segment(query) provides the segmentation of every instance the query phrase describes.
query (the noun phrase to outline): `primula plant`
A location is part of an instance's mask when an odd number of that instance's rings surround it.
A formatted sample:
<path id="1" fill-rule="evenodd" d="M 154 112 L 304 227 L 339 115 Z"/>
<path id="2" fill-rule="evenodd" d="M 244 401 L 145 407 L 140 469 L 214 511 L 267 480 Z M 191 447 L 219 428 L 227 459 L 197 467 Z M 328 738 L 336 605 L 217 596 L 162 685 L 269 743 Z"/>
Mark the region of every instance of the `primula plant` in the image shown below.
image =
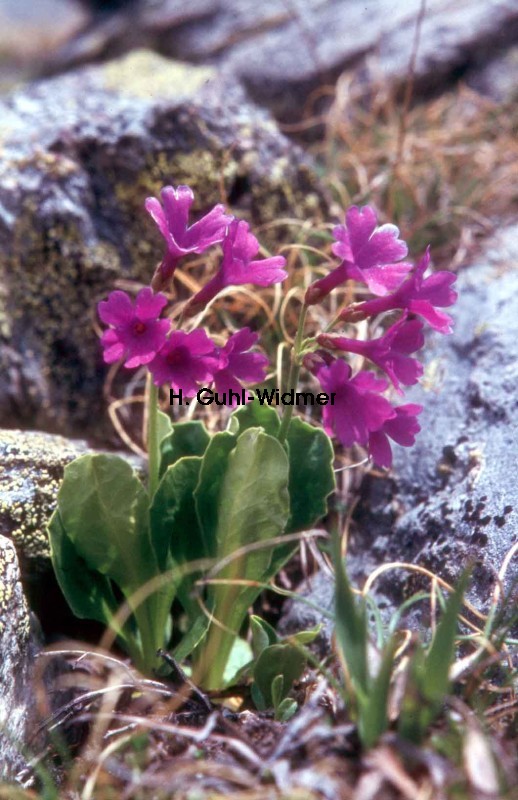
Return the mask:
<path id="1" fill-rule="evenodd" d="M 105 363 L 122 362 L 126 369 L 144 368 L 147 373 L 147 435 L 148 473 L 146 486 L 125 460 L 115 455 L 86 455 L 68 465 L 50 526 L 52 557 L 58 580 L 75 614 L 110 625 L 137 666 L 150 675 L 161 666 L 157 651 L 176 645 L 173 653 L 179 661 L 190 657 L 193 679 L 205 689 L 221 689 L 231 677 L 229 662 L 254 600 L 295 551 L 297 536 L 326 515 L 328 500 L 335 487 L 333 437 L 344 447 L 360 446 L 380 468 L 392 466 L 391 442 L 411 447 L 419 430 L 420 405 L 393 401 L 420 378 L 423 369 L 415 354 L 423 347 L 425 323 L 445 334 L 451 330 L 451 320 L 441 309 L 455 303 L 452 272 L 428 274 L 429 252 L 415 265 L 407 259 L 407 248 L 395 225 L 379 225 L 373 208 L 349 208 L 343 224 L 334 229 L 336 268 L 306 288 L 288 371 L 279 390 L 250 388 L 267 380 L 268 358 L 257 350 L 259 335 L 246 326 L 218 344 L 198 321 L 221 293 L 240 285 L 268 287 L 287 278 L 284 257 L 259 257 L 259 243 L 246 222 L 231 217 L 220 204 L 191 225 L 189 218 L 194 193 L 186 186 L 163 188 L 160 201 L 150 197 L 145 205 L 165 242 L 165 254 L 150 283 L 134 297 L 116 290 L 98 305 L 99 318 L 107 326 L 101 340 Z M 263 669 L 255 669 L 257 704 L 274 706 L 280 719 L 290 713 L 289 682 L 303 670 L 304 660 L 263 626 L 263 643 L 258 647 L 256 622 L 255 650 L 267 673 L 276 657 L 286 666 L 265 683 Z M 216 392 L 221 402 L 236 406 L 225 430 L 210 435 L 202 422 L 191 420 L 174 423 L 158 407 L 160 390 L 166 388 L 172 399 L 187 405 Z M 173 327 L 170 298 L 178 263 L 193 254 L 201 255 L 217 245 L 221 250 L 220 265 L 213 277 L 173 314 L 179 323 Z M 343 308 L 326 330 L 307 333 L 312 307 L 345 281 L 363 285 L 362 300 Z M 323 412 L 309 422 L 294 414 L 294 398 Z M 174 599 L 184 612 L 183 638 L 173 627 L 171 612 Z M 317 391 L 296 393 L 303 368 L 306 383 Z M 129 609 L 125 619 L 116 614 L 123 600 Z"/>

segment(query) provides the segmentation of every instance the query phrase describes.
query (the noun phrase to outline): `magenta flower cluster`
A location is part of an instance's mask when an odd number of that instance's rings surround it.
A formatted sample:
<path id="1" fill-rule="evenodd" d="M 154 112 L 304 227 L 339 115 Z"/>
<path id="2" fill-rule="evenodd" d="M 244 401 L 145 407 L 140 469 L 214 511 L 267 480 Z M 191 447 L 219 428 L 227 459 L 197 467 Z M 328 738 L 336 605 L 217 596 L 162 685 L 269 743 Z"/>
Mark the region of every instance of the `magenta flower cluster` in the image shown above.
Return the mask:
<path id="1" fill-rule="evenodd" d="M 424 346 L 423 323 L 413 316 L 421 317 L 440 333 L 451 333 L 452 319 L 438 308 L 452 306 L 457 296 L 451 286 L 457 278 L 452 272 L 444 271 L 425 277 L 430 258 L 428 250 L 416 266 L 402 260 L 409 253 L 405 242 L 399 239 L 399 230 L 393 225 L 378 226 L 374 210 L 368 206 L 361 209 L 353 207 L 347 211 L 345 225 L 334 228 L 333 252 L 342 262 L 327 275 L 310 286 L 306 293 L 306 304 L 311 305 L 320 300 L 333 288 L 350 279 L 366 285 L 375 298 L 348 306 L 339 314 L 341 322 L 350 323 L 375 317 L 382 313 L 397 310 L 404 312 L 380 337 L 365 341 L 339 334 L 323 333 L 316 337 L 316 343 L 325 350 L 307 357 L 308 367 L 315 373 L 327 393 L 336 392 L 336 402 L 323 408 L 324 429 L 331 435 L 335 434 L 345 447 L 357 443 L 366 448 L 376 464 L 387 468 L 393 463 L 389 438 L 403 446 L 412 446 L 420 429 L 417 418 L 423 407 L 416 404 L 393 405 L 382 395 L 389 387 L 389 383 L 362 369 L 353 376 L 351 366 L 343 359 L 333 357 L 336 352 L 357 354 L 378 367 L 389 379 L 398 394 L 403 395 L 402 386 L 414 386 L 423 372 L 422 364 L 412 356 Z"/>
<path id="2" fill-rule="evenodd" d="M 219 271 L 191 300 L 184 310 L 185 318 L 203 308 L 224 288 L 245 284 L 265 286 L 281 281 L 286 277 L 284 258 L 280 256 L 253 261 L 260 247 L 246 223 L 226 214 L 223 205 L 218 205 L 194 224 L 189 225 L 189 212 L 195 197 L 188 186 L 170 187 L 164 187 L 161 193 L 162 204 L 155 198 L 148 198 L 145 205 L 166 243 L 165 255 L 154 276 L 151 287 L 141 288 L 133 304 L 126 292 L 114 291 L 98 307 L 100 319 L 110 327 L 102 336 L 105 363 L 122 360 L 128 369 L 146 364 L 157 386 L 168 385 L 189 397 L 195 395 L 201 385 L 215 384 L 218 392 L 238 391 L 243 383 L 258 383 L 264 379 L 268 362 L 267 356 L 251 351 L 259 337 L 246 327 L 231 336 L 223 347 L 218 347 L 202 328 L 188 332 L 173 329 L 169 320 L 159 318 L 168 301 L 163 293 L 154 291 L 157 287 L 166 288 L 173 277 L 177 265 L 184 256 L 195 253 L 199 255 L 215 244 L 222 243 L 223 255 Z"/>
<path id="3" fill-rule="evenodd" d="M 338 266 L 308 288 L 305 298 L 306 308 L 322 300 L 333 289 L 349 279 L 365 285 L 373 297 L 345 308 L 338 317 L 345 325 L 372 318 L 386 312 L 401 311 L 400 317 L 379 337 L 366 341 L 342 333 L 324 332 L 305 342 L 304 364 L 315 374 L 325 392 L 335 394 L 335 403 L 323 407 L 324 429 L 347 447 L 358 444 L 366 448 L 377 465 L 388 467 L 393 462 L 389 439 L 407 447 L 413 444 L 419 429 L 417 418 L 423 407 L 412 403 L 394 406 L 385 395 L 391 384 L 396 393 L 403 395 L 402 387 L 416 384 L 424 369 L 414 355 L 424 345 L 423 320 L 440 333 L 451 332 L 451 318 L 440 309 L 454 304 L 457 295 L 451 287 L 456 276 L 445 271 L 425 277 L 430 258 L 428 250 L 416 266 L 404 260 L 409 252 L 395 225 L 378 225 L 373 208 L 349 208 L 344 225 L 335 227 L 333 252 L 340 260 Z M 157 386 L 167 385 L 192 397 L 201 386 L 213 385 L 218 392 L 238 392 L 243 384 L 254 384 L 264 380 L 269 359 L 253 350 L 259 336 L 246 327 L 230 336 L 223 347 L 217 346 L 204 329 L 172 330 L 170 319 L 161 317 L 169 300 L 160 290 L 167 288 L 182 257 L 203 252 L 219 243 L 223 252 L 217 273 L 185 305 L 181 319 L 189 319 L 203 309 L 225 288 L 247 284 L 263 287 L 282 282 L 287 276 L 284 257 L 257 258 L 259 245 L 246 222 L 228 215 L 220 204 L 189 226 L 189 214 L 194 198 L 189 186 L 163 188 L 160 199 L 149 198 L 145 205 L 165 241 L 165 254 L 149 287 L 141 289 L 134 301 L 123 291 L 114 291 L 98 307 L 101 320 L 108 326 L 101 339 L 107 364 L 122 360 L 128 369 L 146 365 Z M 359 356 L 386 374 L 387 380 L 364 368 L 354 372 L 344 355 Z"/>

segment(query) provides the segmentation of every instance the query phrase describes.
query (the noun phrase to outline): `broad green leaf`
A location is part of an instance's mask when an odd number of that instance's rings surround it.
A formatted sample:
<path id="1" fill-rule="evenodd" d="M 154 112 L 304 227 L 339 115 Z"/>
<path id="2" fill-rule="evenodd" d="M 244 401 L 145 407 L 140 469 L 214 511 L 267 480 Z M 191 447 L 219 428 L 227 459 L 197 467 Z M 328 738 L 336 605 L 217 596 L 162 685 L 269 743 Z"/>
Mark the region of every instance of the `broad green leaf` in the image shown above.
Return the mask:
<path id="1" fill-rule="evenodd" d="M 363 697 L 367 696 L 369 680 L 367 657 L 368 637 L 368 629 L 364 603 L 356 603 L 346 572 L 344 563 L 341 555 L 340 540 L 338 535 L 334 532 L 333 539 L 333 557 L 335 572 L 335 626 L 337 643 L 355 690 Z"/>
<path id="2" fill-rule="evenodd" d="M 306 659 L 299 649 L 287 644 L 278 644 L 267 647 L 256 660 L 253 676 L 262 696 L 269 707 L 277 706 L 289 693 L 293 685 L 303 674 L 306 664 Z M 282 676 L 283 680 L 282 687 L 279 694 L 279 681 L 276 685 L 277 701 L 276 705 L 272 696 L 272 685 L 277 676 Z"/>
<path id="3" fill-rule="evenodd" d="M 288 453 L 290 473 L 289 483 L 290 503 L 290 518 L 286 527 L 286 534 L 309 529 L 327 513 L 327 499 L 336 487 L 333 466 L 333 448 L 330 440 L 324 432 L 296 417 L 291 420 L 285 447 Z M 276 547 L 266 579 L 267 580 L 276 575 L 297 549 L 297 545 L 291 542 Z"/>
<path id="4" fill-rule="evenodd" d="M 288 475 L 288 461 L 284 450 L 277 440 L 257 428 L 251 428 L 239 436 L 235 448 L 229 453 L 227 466 L 219 495 L 216 533 L 217 557 L 222 559 L 234 553 L 242 547 L 279 536 L 283 531 L 289 514 Z M 271 558 L 270 548 L 261 548 L 241 556 L 220 572 L 221 577 L 235 577 L 262 580 Z"/>
<path id="5" fill-rule="evenodd" d="M 161 478 L 168 467 L 172 465 L 182 457 L 191 456 L 203 456 L 210 440 L 210 436 L 207 431 L 203 423 L 196 421 L 190 421 L 188 422 L 176 423 L 172 425 L 172 429 L 161 441 L 160 449 L 161 453 L 160 476 Z"/>
<path id="6" fill-rule="evenodd" d="M 237 435 L 252 427 L 259 427 L 272 436 L 276 437 L 280 428 L 280 421 L 279 416 L 276 410 L 270 406 L 266 405 L 261 405 L 256 399 L 237 409 L 231 416 L 229 421 L 228 430 L 233 434 Z"/>
<path id="7" fill-rule="evenodd" d="M 327 499 L 336 487 L 333 465 L 334 455 L 332 444 L 329 438 L 321 429 L 310 425 L 298 417 L 291 419 L 287 437 L 290 471 L 289 485 L 290 499 L 290 517 L 286 530 L 287 534 L 309 529 L 327 513 Z"/>
<path id="8" fill-rule="evenodd" d="M 225 668 L 223 676 L 223 683 L 225 687 L 232 685 L 244 667 L 248 665 L 253 660 L 253 654 L 249 643 L 244 638 L 236 637 L 233 643 Z"/>
<path id="9" fill-rule="evenodd" d="M 257 428 L 250 428 L 237 438 L 228 433 L 215 435 L 204 457 L 196 494 L 198 515 L 205 539 L 215 543 L 218 561 L 227 558 L 242 548 L 279 536 L 284 529 L 289 513 L 288 480 L 288 460 L 284 450 L 277 440 Z M 260 588 L 252 587 L 248 588 L 231 583 L 236 579 L 263 580 L 271 560 L 271 547 L 244 552 L 213 575 L 229 582 L 224 585 L 214 585 L 209 588 L 209 596 L 213 601 L 214 617 L 237 635 L 250 605 L 260 592 Z M 230 635 L 215 624 L 210 630 L 206 656 L 210 673 L 209 684 L 221 682 L 222 667 L 227 659 L 232 640 Z"/>
<path id="10" fill-rule="evenodd" d="M 205 550 L 195 510 L 193 494 L 197 484 L 202 460 L 200 457 L 184 457 L 169 466 L 159 485 L 150 508 L 150 520 L 152 541 L 158 559 L 160 570 L 164 572 L 173 567 L 183 567 L 193 561 L 204 558 L 208 555 Z M 175 586 L 180 600 L 191 620 L 197 617 L 200 612 L 200 607 L 190 595 L 194 583 L 200 575 L 199 570 L 195 573 L 170 578 Z"/>
<path id="11" fill-rule="evenodd" d="M 212 437 L 203 457 L 198 484 L 194 493 L 195 506 L 205 547 L 205 552 L 215 557 L 217 550 L 216 535 L 220 505 L 220 495 L 228 464 L 228 458 L 229 454 L 237 444 L 237 438 L 227 432 L 219 432 Z"/>
<path id="12" fill-rule="evenodd" d="M 98 572 L 117 583 L 125 598 L 131 606 L 138 631 L 138 637 L 125 640 L 138 668 L 151 673 L 157 663 L 156 650 L 165 646 L 172 598 L 172 584 L 160 586 L 157 579 L 159 572 L 157 558 L 150 539 L 147 492 L 127 462 L 116 455 L 97 454 L 83 456 L 66 466 L 57 504 L 63 529 L 78 554 L 90 570 Z M 146 596 L 139 591 L 145 586 L 150 589 L 155 581 L 155 591 Z"/>
<path id="13" fill-rule="evenodd" d="M 272 626 L 256 615 L 251 615 L 250 620 L 250 627 L 252 635 L 252 643 L 253 655 L 257 658 L 264 649 L 270 645 L 275 644 L 279 641 L 276 633 Z"/>
<path id="14" fill-rule="evenodd" d="M 74 614 L 78 617 L 84 619 L 94 619 L 108 626 L 118 607 L 109 578 L 90 568 L 83 558 L 79 555 L 74 545 L 64 529 L 58 508 L 51 517 L 48 528 L 50 541 L 51 557 L 57 580 Z"/>
<path id="15" fill-rule="evenodd" d="M 157 573 L 157 561 L 151 545 L 148 521 L 148 496 L 143 486 L 128 463 L 117 455 L 94 454 L 82 456 L 69 464 L 65 469 L 63 482 L 58 493 L 58 507 L 63 528 L 79 554 L 91 570 L 96 570 L 114 580 L 123 591 L 133 592 Z"/>
<path id="16" fill-rule="evenodd" d="M 449 676 L 449 670 L 454 658 L 458 618 L 469 579 L 470 570 L 465 570 L 461 576 L 454 591 L 448 599 L 445 610 L 437 627 L 429 650 L 425 658 L 422 688 L 423 693 L 428 700 L 440 702 L 448 691 L 450 683 Z"/>

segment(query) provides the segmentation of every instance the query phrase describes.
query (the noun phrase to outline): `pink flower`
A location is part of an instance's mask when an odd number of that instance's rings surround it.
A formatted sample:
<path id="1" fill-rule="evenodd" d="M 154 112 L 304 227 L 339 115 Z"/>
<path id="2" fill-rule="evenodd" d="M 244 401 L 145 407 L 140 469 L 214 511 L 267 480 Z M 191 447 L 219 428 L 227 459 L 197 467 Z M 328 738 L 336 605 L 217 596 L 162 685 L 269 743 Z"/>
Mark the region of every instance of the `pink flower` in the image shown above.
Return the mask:
<path id="1" fill-rule="evenodd" d="M 454 304 L 457 298 L 457 294 L 451 287 L 456 279 L 455 274 L 449 271 L 441 271 L 424 278 L 430 259 L 429 247 L 423 257 L 409 276 L 394 293 L 360 303 L 350 309 L 345 309 L 341 316 L 345 320 L 352 315 L 365 317 L 396 309 L 404 309 L 423 318 L 437 331 L 443 333 L 452 333 L 452 319 L 449 315 L 437 310 L 437 307 L 448 307 Z"/>
<path id="2" fill-rule="evenodd" d="M 360 354 L 374 363 L 388 375 L 398 392 L 402 394 L 400 382 L 407 386 L 415 384 L 423 373 L 423 368 L 419 361 L 410 357 L 410 354 L 422 348 L 424 344 L 423 324 L 416 320 L 408 321 L 406 315 L 389 328 L 384 335 L 374 340 L 362 341 L 346 337 L 323 334 L 317 337 L 317 342 L 321 345 L 331 349 Z"/>
<path id="3" fill-rule="evenodd" d="M 368 446 L 369 453 L 378 466 L 389 468 L 392 464 L 392 454 L 389 437 L 402 446 L 412 446 L 415 442 L 415 438 L 420 429 L 416 416 L 424 409 L 420 404 L 407 404 L 394 408 L 396 416 L 389 419 L 376 431 L 370 432 Z"/>
<path id="4" fill-rule="evenodd" d="M 217 392 L 241 392 L 241 382 L 252 383 L 258 383 L 264 379 L 269 361 L 267 357 L 259 353 L 248 352 L 257 341 L 259 337 L 258 333 L 253 333 L 249 328 L 245 327 L 230 337 L 223 348 L 219 352 L 221 360 L 221 367 L 214 374 L 215 387 Z"/>
<path id="5" fill-rule="evenodd" d="M 356 443 L 366 446 L 371 433 L 381 428 L 386 421 L 394 417 L 396 413 L 390 403 L 379 394 L 389 387 L 386 381 L 376 378 L 372 372 L 361 371 L 351 379 L 351 367 L 343 360 L 337 359 L 329 366 L 321 367 L 317 375 L 323 389 L 329 395 L 335 392 L 334 405 L 328 404 L 323 407 L 323 421 L 326 432 L 331 436 L 334 432 L 343 445 L 348 447 Z"/>
<path id="6" fill-rule="evenodd" d="M 252 235 L 246 222 L 241 220 L 234 220 L 230 225 L 222 244 L 223 256 L 219 271 L 190 301 L 184 313 L 190 315 L 196 313 L 200 308 L 205 307 L 224 287 L 251 284 L 264 287 L 282 281 L 288 276 L 284 268 L 286 262 L 283 256 L 277 256 L 259 260 L 252 260 L 259 250 L 259 244 L 256 238 Z"/>
<path id="7" fill-rule="evenodd" d="M 140 290 L 133 304 L 129 296 L 124 291 L 113 291 L 106 301 L 101 301 L 98 305 L 99 318 L 106 324 L 113 326 L 102 334 L 101 343 L 104 349 L 104 361 L 109 364 L 125 357 L 124 367 L 131 368 L 149 363 L 164 344 L 170 328 L 170 320 L 158 319 L 162 310 L 167 304 L 167 299 L 162 293 L 154 294 L 151 288 L 147 287 Z"/>
<path id="8" fill-rule="evenodd" d="M 182 390 L 189 397 L 194 396 L 198 390 L 197 384 L 211 382 L 215 373 L 221 364 L 214 344 L 203 329 L 197 329 L 189 333 L 181 331 L 174 331 L 150 364 L 149 369 L 157 386 L 169 384 L 176 390 Z"/>
<path id="9" fill-rule="evenodd" d="M 172 186 L 167 186 L 160 191 L 163 206 L 155 197 L 146 198 L 145 207 L 157 225 L 166 243 L 167 250 L 160 269 L 164 281 L 172 276 L 178 260 L 185 255 L 193 253 L 201 253 L 214 244 L 222 241 L 227 227 L 233 217 L 225 214 L 224 206 L 219 204 L 198 221 L 189 227 L 188 222 L 190 208 L 194 200 L 194 195 L 189 186 L 181 185 L 176 189 Z"/>
<path id="10" fill-rule="evenodd" d="M 342 259 L 342 263 L 334 270 L 310 286 L 306 294 L 306 304 L 314 304 L 343 282 L 352 279 L 367 285 L 372 293 L 381 296 L 396 288 L 411 268 L 411 264 L 407 262 L 395 263 L 407 255 L 408 249 L 404 241 L 398 238 L 400 232 L 396 226 L 389 224 L 382 225 L 376 231 L 377 219 L 374 209 L 368 205 L 362 208 L 353 206 L 346 212 L 346 226 L 336 226 L 333 232 L 336 242 L 332 248 L 334 254 Z"/>

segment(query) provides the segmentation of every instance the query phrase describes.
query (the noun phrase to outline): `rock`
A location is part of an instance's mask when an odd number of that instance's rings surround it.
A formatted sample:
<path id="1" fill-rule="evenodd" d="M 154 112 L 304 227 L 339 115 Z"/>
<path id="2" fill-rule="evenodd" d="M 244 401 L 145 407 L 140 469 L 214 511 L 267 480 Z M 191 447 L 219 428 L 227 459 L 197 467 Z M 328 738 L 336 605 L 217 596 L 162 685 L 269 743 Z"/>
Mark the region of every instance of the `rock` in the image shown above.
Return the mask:
<path id="1" fill-rule="evenodd" d="M 40 69 L 41 73 L 54 74 L 78 65 L 94 61 L 110 59 L 135 49 L 150 48 L 160 52 L 163 33 L 182 28 L 185 24 L 213 15 L 218 9 L 218 0 L 192 0 L 187 4 L 172 0 L 101 0 L 78 0 L 88 14 L 88 21 L 81 30 L 60 46 L 53 49 Z"/>
<path id="2" fill-rule="evenodd" d="M 46 526 L 55 507 L 57 494 L 66 464 L 88 451 L 87 442 L 69 440 L 63 437 L 32 431 L 0 430 L 0 535 L 9 538 L 16 547 L 24 576 L 34 575 L 49 565 L 50 552 Z"/>
<path id="3" fill-rule="evenodd" d="M 50 58 L 55 51 L 62 47 L 86 25 L 88 15 L 74 2 L 63 0 L 2 0 L 0 11 L 0 93 L 8 90 L 24 80 Z"/>
<path id="4" fill-rule="evenodd" d="M 482 62 L 474 65 L 465 76 L 467 85 L 496 102 L 511 102 L 517 99 L 518 95 L 518 45 L 515 45 L 498 57 L 494 58 L 489 64 Z"/>
<path id="5" fill-rule="evenodd" d="M 197 64 L 206 63 L 217 65 L 245 84 L 255 100 L 269 107 L 279 119 L 289 123 L 300 117 L 312 92 L 335 82 L 344 71 L 355 71 L 366 93 L 383 78 L 397 85 L 406 82 L 422 0 L 370 0 L 363 2 L 336 0 L 271 0 L 260 3 L 250 0 L 235 0 L 231 3 L 214 0 L 197 0 L 186 5 L 163 0 L 156 11 L 142 0 L 112 18 L 99 20 L 94 37 L 91 31 L 59 54 L 62 65 L 83 59 L 111 55 L 138 45 L 153 47 L 163 54 Z M 460 78 L 478 61 L 486 63 L 499 55 L 516 40 L 518 33 L 518 7 L 507 0 L 470 0 L 454 5 L 438 0 L 427 0 L 415 65 L 416 89 L 436 93 L 445 85 Z M 181 24 L 174 12 L 175 6 L 184 14 Z"/>
<path id="6" fill-rule="evenodd" d="M 196 193 L 198 213 L 221 200 L 223 191 L 237 214 L 248 216 L 255 225 L 287 214 L 300 218 L 318 212 L 323 202 L 314 171 L 303 153 L 282 136 L 270 116 L 249 103 L 238 84 L 223 79 L 213 70 L 172 63 L 149 53 L 139 52 L 119 61 L 29 86 L 0 103 L 2 159 L 0 163 L 0 247 L 4 255 L 0 269 L 0 424 L 73 434 L 78 426 L 99 436 L 103 410 L 102 387 L 106 372 L 94 327 L 95 305 L 122 277 L 148 282 L 162 253 L 162 240 L 142 206 L 147 195 L 156 195 L 165 183 L 189 183 Z"/>
<path id="7" fill-rule="evenodd" d="M 31 710 L 34 702 L 31 691 L 31 666 L 34 656 L 35 644 L 31 634 L 29 612 L 21 586 L 19 570 L 15 548 L 10 540 L 0 534 L 0 734 L 0 781 L 14 779 L 21 770 L 25 769 L 26 763 L 22 753 L 22 748 L 25 742 Z"/>
<path id="8" fill-rule="evenodd" d="M 345 70 L 351 70 L 360 76 L 366 92 L 383 77 L 397 86 L 407 79 L 421 1 L 374 0 L 347 3 L 342 0 L 295 0 L 289 3 L 279 0 L 258 4 L 250 0 L 240 0 L 231 4 L 222 4 L 216 17 L 187 24 L 180 30 L 171 32 L 169 48 L 161 49 L 188 61 L 217 63 L 242 80 L 254 99 L 268 106 L 279 119 L 290 122 L 299 117 L 310 93 L 336 80 Z M 453 6 L 441 0 L 427 0 L 415 66 L 416 89 L 437 92 L 441 82 L 447 83 L 457 78 L 481 55 L 488 61 L 488 52 L 501 51 L 518 36 L 518 7 L 505 0 L 474 0 Z"/>
<path id="9" fill-rule="evenodd" d="M 468 597 L 482 610 L 487 610 L 497 577 L 508 558 L 507 569 L 500 575 L 505 592 L 516 591 L 518 573 L 516 553 L 510 558 L 518 540 L 518 488 L 516 480 L 516 448 L 518 440 L 518 274 L 514 268 L 518 255 L 518 225 L 501 231 L 496 239 L 491 241 L 477 264 L 463 271 L 458 281 L 459 301 L 452 311 L 456 321 L 452 336 L 431 335 L 427 350 L 428 369 L 423 385 L 406 393 L 406 402 L 422 402 L 421 431 L 413 448 L 395 448 L 393 471 L 386 477 L 379 477 L 379 471 L 367 475 L 363 482 L 360 503 L 356 512 L 348 569 L 359 586 L 373 569 L 388 562 L 401 561 L 422 565 L 453 584 L 469 561 L 476 563 Z M 393 609 L 419 588 L 429 589 L 430 583 L 399 567 L 379 577 L 374 586 L 381 604 Z M 301 592 L 326 609 L 333 608 L 332 583 L 325 575 L 317 575 Z M 314 624 L 316 618 L 306 607 L 296 603 L 283 623 L 284 629 Z"/>

